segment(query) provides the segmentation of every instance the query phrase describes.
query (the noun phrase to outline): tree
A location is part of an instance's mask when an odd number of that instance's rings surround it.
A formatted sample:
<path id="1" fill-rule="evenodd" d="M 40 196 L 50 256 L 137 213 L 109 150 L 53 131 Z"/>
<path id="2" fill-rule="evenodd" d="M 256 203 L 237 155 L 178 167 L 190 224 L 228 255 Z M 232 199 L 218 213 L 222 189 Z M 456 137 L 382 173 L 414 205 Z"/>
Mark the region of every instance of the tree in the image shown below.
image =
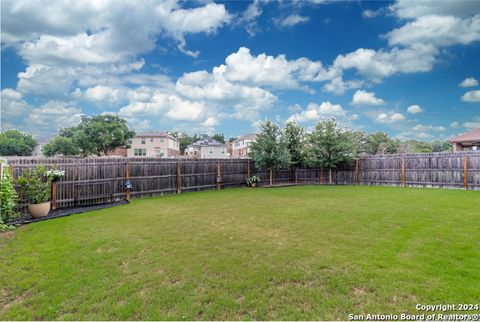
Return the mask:
<path id="1" fill-rule="evenodd" d="M 228 140 L 228 142 L 232 143 L 234 141 L 239 137 L 232 136 L 234 137 L 230 137 Z"/>
<path id="2" fill-rule="evenodd" d="M 71 137 L 57 136 L 49 142 L 43 146 L 42 151 L 46 156 L 54 156 L 58 154 L 65 156 L 75 156 L 80 154 L 80 148 L 76 145 Z"/>
<path id="3" fill-rule="evenodd" d="M 135 136 L 135 132 L 129 128 L 126 121 L 116 115 L 108 114 L 103 115 L 89 116 L 83 116 L 80 125 L 73 127 L 60 130 L 60 136 L 70 138 L 79 149 L 81 154 L 85 156 L 91 154 L 101 155 L 102 153 L 106 155 L 109 152 L 114 150 L 118 147 L 129 147 L 128 141 Z"/>
<path id="4" fill-rule="evenodd" d="M 400 142 L 389 137 L 387 133 L 383 132 L 376 132 L 368 135 L 365 145 L 365 152 L 371 154 L 378 154 L 397 153 L 399 146 Z"/>
<path id="5" fill-rule="evenodd" d="M 37 143 L 35 139 L 29 134 L 25 134 L 18 130 L 6 130 L 0 134 L 0 155 L 5 156 L 27 156 L 31 155 L 33 150 Z"/>
<path id="6" fill-rule="evenodd" d="M 186 147 L 196 141 L 200 139 L 200 136 L 198 135 L 189 136 L 187 133 L 183 132 L 176 131 L 174 132 L 170 132 L 170 134 L 178 140 L 179 140 L 179 146 L 181 154 L 184 154 Z"/>
<path id="7" fill-rule="evenodd" d="M 284 140 L 291 157 L 291 163 L 292 169 L 300 166 L 304 163 L 305 157 L 304 149 L 305 141 L 305 132 L 303 128 L 294 122 L 287 122 L 284 131 Z"/>
<path id="8" fill-rule="evenodd" d="M 268 120 L 261 124 L 261 133 L 257 135 L 256 140 L 251 143 L 251 156 L 257 167 L 270 169 L 270 185 L 273 185 L 273 177 L 272 173 L 274 168 L 285 168 L 291 165 L 291 157 L 285 144 L 281 129 L 275 124 L 269 120 Z"/>
<path id="9" fill-rule="evenodd" d="M 453 147 L 451 143 L 447 141 L 443 140 L 436 140 L 431 142 L 430 143 L 432 151 L 433 152 L 449 152 L 453 150 Z"/>
<path id="10" fill-rule="evenodd" d="M 215 134 L 212 136 L 212 140 L 213 139 L 219 142 L 224 144 L 226 141 L 224 134 Z"/>
<path id="11" fill-rule="evenodd" d="M 309 144 L 307 153 L 308 157 L 308 162 L 312 165 L 321 167 L 329 170 L 329 183 L 332 184 L 332 169 L 344 164 L 349 165 L 353 162 L 355 149 L 352 140 L 351 132 L 339 128 L 337 122 L 333 119 L 328 120 L 322 120 L 317 123 L 313 132 L 309 135 L 308 140 Z"/>

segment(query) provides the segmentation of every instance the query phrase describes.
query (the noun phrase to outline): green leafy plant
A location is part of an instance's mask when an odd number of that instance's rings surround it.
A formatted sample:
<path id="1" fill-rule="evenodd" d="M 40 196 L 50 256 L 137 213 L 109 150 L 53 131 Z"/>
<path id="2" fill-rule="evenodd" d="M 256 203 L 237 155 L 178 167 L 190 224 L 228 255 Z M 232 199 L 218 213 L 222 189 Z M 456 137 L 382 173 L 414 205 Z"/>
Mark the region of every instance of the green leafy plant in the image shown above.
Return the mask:
<path id="1" fill-rule="evenodd" d="M 260 178 L 257 176 L 253 176 L 248 178 L 247 177 L 246 182 L 247 186 L 252 186 L 252 184 L 258 184 L 256 183 L 260 182 Z"/>
<path id="2" fill-rule="evenodd" d="M 14 228 L 13 223 L 19 218 L 19 214 L 15 211 L 15 207 L 18 197 L 16 192 L 14 188 L 13 181 L 9 172 L 4 170 L 2 177 L 0 179 L 0 231 L 8 229 Z"/>
<path id="3" fill-rule="evenodd" d="M 38 204 L 46 202 L 50 200 L 51 178 L 47 174 L 46 169 L 44 165 L 40 165 L 38 168 L 31 171 L 25 170 L 22 174 L 17 180 L 20 186 L 20 192 L 22 197 L 26 198 L 29 203 L 34 204 Z"/>

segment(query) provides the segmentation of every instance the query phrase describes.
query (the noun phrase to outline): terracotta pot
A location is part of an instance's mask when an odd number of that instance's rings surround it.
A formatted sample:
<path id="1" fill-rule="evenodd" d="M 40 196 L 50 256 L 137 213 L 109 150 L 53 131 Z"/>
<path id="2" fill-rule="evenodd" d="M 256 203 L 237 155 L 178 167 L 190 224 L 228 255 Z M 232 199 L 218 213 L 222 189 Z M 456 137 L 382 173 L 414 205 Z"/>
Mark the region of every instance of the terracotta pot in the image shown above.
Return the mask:
<path id="1" fill-rule="evenodd" d="M 258 183 L 251 183 L 251 187 L 255 188 L 257 184 Z"/>
<path id="2" fill-rule="evenodd" d="M 50 208 L 50 202 L 44 202 L 46 203 L 36 204 L 29 204 L 28 207 L 29 213 L 35 218 L 41 218 L 47 216 L 49 212 Z"/>

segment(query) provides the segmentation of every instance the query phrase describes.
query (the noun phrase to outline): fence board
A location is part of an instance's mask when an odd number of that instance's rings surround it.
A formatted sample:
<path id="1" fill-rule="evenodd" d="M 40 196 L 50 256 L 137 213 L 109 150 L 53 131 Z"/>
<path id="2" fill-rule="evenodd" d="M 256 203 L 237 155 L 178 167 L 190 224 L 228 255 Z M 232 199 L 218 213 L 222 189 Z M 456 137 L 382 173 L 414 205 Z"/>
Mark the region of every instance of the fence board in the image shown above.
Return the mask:
<path id="1" fill-rule="evenodd" d="M 15 181 L 23 171 L 28 171 L 43 163 L 48 168 L 56 167 L 65 171 L 65 177 L 57 182 L 56 197 L 57 206 L 62 208 L 77 205 L 94 205 L 119 200 L 126 196 L 124 185 L 127 179 L 131 181 L 134 188 L 129 197 L 138 198 L 191 191 L 210 190 L 220 187 L 224 188 L 244 186 L 246 177 L 256 175 L 261 179 L 260 186 L 269 185 L 269 171 L 257 168 L 252 160 L 246 159 L 172 159 L 140 157 L 46 158 L 20 157 L 6 157 L 11 172 Z M 408 187 L 435 187 L 461 189 L 462 188 L 480 190 L 480 152 L 462 152 L 460 153 L 440 153 L 367 156 L 360 159 L 350 167 L 344 167 L 332 170 L 332 183 L 337 185 L 350 184 L 403 186 Z M 279 184 L 293 183 L 304 184 L 329 184 L 329 170 L 314 168 L 300 168 L 295 170 L 289 169 L 277 170 L 273 171 L 274 183 Z M 19 203 L 19 210 L 25 212 L 25 201 L 22 197 Z M 217 186 L 217 176 L 222 182 Z"/>

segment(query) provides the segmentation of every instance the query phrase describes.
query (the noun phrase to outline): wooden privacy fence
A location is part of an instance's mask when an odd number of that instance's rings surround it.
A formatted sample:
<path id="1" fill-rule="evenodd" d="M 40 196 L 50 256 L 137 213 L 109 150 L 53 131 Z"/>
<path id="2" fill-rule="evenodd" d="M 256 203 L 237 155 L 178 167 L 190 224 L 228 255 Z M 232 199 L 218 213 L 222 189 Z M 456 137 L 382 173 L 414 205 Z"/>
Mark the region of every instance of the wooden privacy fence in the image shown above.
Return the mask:
<path id="1" fill-rule="evenodd" d="M 260 186 L 269 184 L 270 170 L 256 169 L 254 162 L 248 159 L 171 159 L 136 157 L 130 158 L 105 157 L 85 158 L 54 158 L 8 157 L 9 170 L 16 180 L 24 170 L 30 170 L 43 163 L 47 168 L 55 167 L 65 171 L 65 176 L 55 184 L 52 190 L 52 207 L 66 207 L 102 204 L 122 199 L 137 198 L 185 192 L 244 186 L 246 177 L 257 175 L 261 178 Z M 406 186 L 480 189 L 480 153 L 468 152 L 464 153 L 440 153 L 371 156 L 360 159 L 353 166 L 332 170 L 332 184 L 349 184 Z M 297 169 L 273 170 L 274 184 L 328 184 L 328 170 L 306 168 Z M 130 190 L 124 188 L 128 179 L 134 188 Z M 20 201 L 19 210 L 25 211 L 25 203 Z"/>

